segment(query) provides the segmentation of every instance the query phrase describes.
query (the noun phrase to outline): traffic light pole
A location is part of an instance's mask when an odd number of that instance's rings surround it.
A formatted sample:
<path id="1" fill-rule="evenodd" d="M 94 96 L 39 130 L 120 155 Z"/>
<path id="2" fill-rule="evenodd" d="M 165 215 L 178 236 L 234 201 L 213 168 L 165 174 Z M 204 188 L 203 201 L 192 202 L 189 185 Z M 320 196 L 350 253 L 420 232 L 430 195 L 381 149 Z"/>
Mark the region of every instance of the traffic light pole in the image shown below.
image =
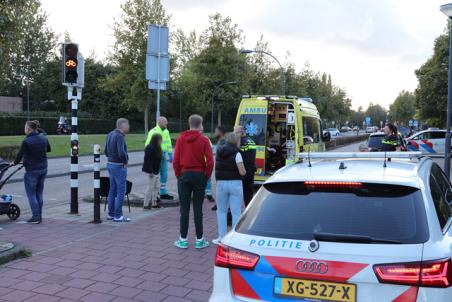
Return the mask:
<path id="1" fill-rule="evenodd" d="M 73 87 L 68 87 L 68 96 L 70 96 L 71 106 L 71 166 L 70 173 L 71 171 L 70 187 L 71 195 L 70 210 L 70 214 L 78 214 L 78 185 L 79 187 L 78 178 L 78 152 L 79 140 L 77 132 L 78 120 L 77 114 L 78 108 L 77 88 Z"/>

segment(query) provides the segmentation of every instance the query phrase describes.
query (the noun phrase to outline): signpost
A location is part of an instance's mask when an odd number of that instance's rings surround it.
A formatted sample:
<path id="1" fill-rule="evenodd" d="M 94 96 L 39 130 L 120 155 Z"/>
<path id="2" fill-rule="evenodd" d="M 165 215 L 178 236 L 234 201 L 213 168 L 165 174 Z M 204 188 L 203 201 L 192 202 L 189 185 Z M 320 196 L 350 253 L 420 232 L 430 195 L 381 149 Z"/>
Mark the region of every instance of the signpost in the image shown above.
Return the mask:
<path id="1" fill-rule="evenodd" d="M 366 116 L 365 119 L 366 124 L 367 126 L 371 126 L 372 120 L 370 116 Z"/>
<path id="2" fill-rule="evenodd" d="M 146 61 L 146 80 L 148 80 L 148 88 L 150 89 L 157 90 L 157 100 L 156 121 L 160 116 L 160 90 L 166 90 L 166 84 L 169 80 L 169 62 L 168 45 L 169 29 L 167 26 L 153 25 L 148 25 L 148 35 Z"/>

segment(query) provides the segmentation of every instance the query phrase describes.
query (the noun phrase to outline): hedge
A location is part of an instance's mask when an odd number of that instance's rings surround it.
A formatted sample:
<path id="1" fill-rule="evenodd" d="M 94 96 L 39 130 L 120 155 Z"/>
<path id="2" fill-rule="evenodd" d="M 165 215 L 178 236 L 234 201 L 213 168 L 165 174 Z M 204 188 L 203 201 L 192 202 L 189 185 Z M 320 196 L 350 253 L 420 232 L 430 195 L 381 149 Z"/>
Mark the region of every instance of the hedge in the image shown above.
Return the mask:
<path id="1" fill-rule="evenodd" d="M 9 161 L 14 159 L 20 148 L 20 146 L 0 146 L 0 158 L 2 158 Z"/>
<path id="2" fill-rule="evenodd" d="M 79 118 L 78 121 L 78 130 L 77 128 L 79 134 L 92 134 L 107 133 L 112 130 L 115 126 L 115 120 L 87 118 Z M 0 116 L 0 135 L 22 135 L 24 130 L 24 125 L 27 120 L 27 117 L 12 117 Z M 56 134 L 57 124 L 60 118 L 52 117 L 43 117 L 39 118 L 33 118 L 39 120 L 42 129 L 43 129 L 49 134 Z"/>

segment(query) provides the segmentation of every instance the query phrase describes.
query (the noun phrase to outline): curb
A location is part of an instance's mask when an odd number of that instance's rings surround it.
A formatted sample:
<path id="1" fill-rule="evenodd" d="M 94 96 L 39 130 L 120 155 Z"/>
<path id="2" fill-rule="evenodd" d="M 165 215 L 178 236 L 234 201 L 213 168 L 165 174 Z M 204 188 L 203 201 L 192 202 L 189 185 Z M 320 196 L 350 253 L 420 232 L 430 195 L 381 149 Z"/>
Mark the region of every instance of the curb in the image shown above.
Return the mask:
<path id="1" fill-rule="evenodd" d="M 47 179 L 50 178 L 54 178 L 66 176 L 70 176 L 71 172 L 61 172 L 63 173 L 48 174 L 46 177 Z M 81 174 L 93 173 L 93 170 L 83 170 L 78 172 L 79 176 Z M 16 183 L 21 182 L 24 180 L 22 179 L 12 179 L 7 182 L 9 183 Z M 133 167 L 140 166 L 143 164 L 141 163 L 135 163 L 133 164 L 129 164 L 128 167 Z M 101 168 L 100 171 L 105 171 L 108 169 L 104 168 Z"/>
<path id="2" fill-rule="evenodd" d="M 22 245 L 15 243 L 11 243 L 15 245 L 14 246 L 13 248 L 4 252 L 0 252 L 0 265 L 2 265 L 4 264 L 23 257 L 23 253 L 25 250 Z"/>

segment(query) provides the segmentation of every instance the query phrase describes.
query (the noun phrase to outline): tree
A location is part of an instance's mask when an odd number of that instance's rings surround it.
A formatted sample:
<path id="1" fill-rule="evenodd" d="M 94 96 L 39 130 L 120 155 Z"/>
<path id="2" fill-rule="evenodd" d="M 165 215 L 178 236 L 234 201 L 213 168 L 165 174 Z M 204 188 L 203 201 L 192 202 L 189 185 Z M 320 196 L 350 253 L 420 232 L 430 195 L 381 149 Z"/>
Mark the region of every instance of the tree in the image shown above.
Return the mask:
<path id="1" fill-rule="evenodd" d="M 41 9 L 40 0 L 20 0 L 18 1 L 2 1 L 0 5 L 0 46 L 1 50 L 0 79 L 0 95 L 4 94 L 9 95 L 18 95 L 22 89 L 21 79 L 25 79 L 33 81 L 38 73 L 41 72 L 45 64 L 53 54 L 56 47 L 56 35 L 47 27 L 47 16 Z"/>
<path id="2" fill-rule="evenodd" d="M 447 114 L 446 115 L 447 99 L 449 51 L 449 28 L 446 33 L 439 36 L 435 41 L 433 55 L 417 70 L 415 72 L 419 82 L 418 86 L 415 92 L 416 96 L 416 103 L 420 118 L 428 122 L 430 126 L 444 127 L 445 125 Z M 448 27 L 450 27 L 450 21 Z"/>
<path id="3" fill-rule="evenodd" d="M 151 94 L 147 87 L 147 82 L 145 78 L 145 68 L 147 45 L 147 24 L 168 25 L 170 17 L 167 14 L 160 0 L 127 0 L 121 5 L 122 15 L 120 20 L 114 23 L 113 29 L 116 41 L 114 45 L 113 50 L 109 56 L 109 60 L 117 68 L 115 73 L 109 76 L 103 81 L 103 85 L 108 91 L 119 95 L 124 105 L 131 109 L 134 109 L 144 113 L 145 119 L 145 128 L 148 129 L 148 116 Z"/>
<path id="4" fill-rule="evenodd" d="M 414 118 L 416 111 L 416 98 L 414 94 L 406 91 L 402 91 L 395 100 L 389 107 L 389 119 L 402 125 L 407 125 L 409 121 Z"/>
<path id="5" fill-rule="evenodd" d="M 215 104 L 215 108 L 218 115 L 218 123 L 221 124 L 221 117 L 223 112 L 237 107 L 238 103 L 238 95 L 237 91 L 247 91 L 247 80 L 243 73 L 246 66 L 246 56 L 239 54 L 238 47 L 242 42 L 242 31 L 232 21 L 229 17 L 223 18 L 219 13 L 209 17 L 209 26 L 203 33 L 200 38 L 200 51 L 193 59 L 187 62 L 180 76 L 177 80 L 178 84 L 187 100 L 191 105 L 191 109 L 203 115 L 210 111 L 210 106 L 212 94 L 216 91 Z M 236 81 L 238 86 L 234 89 L 229 84 L 216 89 L 219 84 L 231 81 Z"/>
<path id="6" fill-rule="evenodd" d="M 369 106 L 366 111 L 366 116 L 370 116 L 372 121 L 372 125 L 376 126 L 380 126 L 381 122 L 385 123 L 387 118 L 387 114 L 386 109 L 384 109 L 381 105 L 377 104 L 370 103 Z"/>

